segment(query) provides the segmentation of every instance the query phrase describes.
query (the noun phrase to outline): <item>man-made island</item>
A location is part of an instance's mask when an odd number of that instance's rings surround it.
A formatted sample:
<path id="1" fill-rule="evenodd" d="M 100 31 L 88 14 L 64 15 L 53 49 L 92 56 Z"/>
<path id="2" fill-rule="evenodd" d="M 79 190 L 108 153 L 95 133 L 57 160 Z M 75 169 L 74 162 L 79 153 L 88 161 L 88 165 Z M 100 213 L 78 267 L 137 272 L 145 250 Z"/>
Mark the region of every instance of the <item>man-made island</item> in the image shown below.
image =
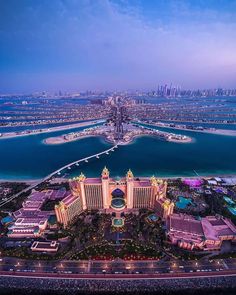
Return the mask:
<path id="1" fill-rule="evenodd" d="M 99 124 L 104 122 L 104 120 L 95 120 L 91 121 L 81 122 L 78 123 L 60 126 L 58 126 L 47 128 L 37 129 L 18 131 L 4 133 L 0 133 L 0 139 L 13 138 L 21 136 L 34 135 L 38 134 L 54 132 L 59 131 L 67 130 L 77 128 L 84 127 L 92 125 Z"/>
<path id="2" fill-rule="evenodd" d="M 110 143 L 122 145 L 131 143 L 135 138 L 142 136 L 151 136 L 156 137 L 159 139 L 171 142 L 182 143 L 188 143 L 192 142 L 192 138 L 184 135 L 180 135 L 172 133 L 165 132 L 134 124 L 123 124 L 124 130 L 123 128 L 122 136 L 117 136 L 117 134 L 114 130 L 114 126 L 107 125 L 97 126 L 90 128 L 88 128 L 78 132 L 74 132 L 55 137 L 51 137 L 44 140 L 44 144 L 61 144 L 93 136 L 100 136 Z"/>
<path id="3" fill-rule="evenodd" d="M 191 125 L 179 124 L 169 123 L 163 122 L 143 121 L 138 122 L 138 123 L 142 123 L 151 126 L 155 126 L 163 128 L 168 128 L 181 130 L 186 131 L 199 132 L 212 134 L 221 135 L 232 136 L 236 136 L 236 130 L 221 129 L 209 127 L 195 126 Z"/>
<path id="4" fill-rule="evenodd" d="M 89 128 L 83 130 L 78 132 L 74 132 L 55 137 L 48 138 L 44 140 L 44 144 L 60 144 L 82 139 L 86 137 L 95 136 L 99 136 L 103 137 L 107 141 L 114 144 L 118 144 L 122 145 L 131 143 L 136 137 L 143 136 L 153 136 L 159 139 L 172 142 L 181 143 L 188 143 L 192 141 L 192 138 L 187 136 L 162 131 L 143 126 L 129 122 L 126 115 L 125 110 L 123 107 L 116 106 L 113 110 L 111 116 L 106 123 L 102 125 Z"/>

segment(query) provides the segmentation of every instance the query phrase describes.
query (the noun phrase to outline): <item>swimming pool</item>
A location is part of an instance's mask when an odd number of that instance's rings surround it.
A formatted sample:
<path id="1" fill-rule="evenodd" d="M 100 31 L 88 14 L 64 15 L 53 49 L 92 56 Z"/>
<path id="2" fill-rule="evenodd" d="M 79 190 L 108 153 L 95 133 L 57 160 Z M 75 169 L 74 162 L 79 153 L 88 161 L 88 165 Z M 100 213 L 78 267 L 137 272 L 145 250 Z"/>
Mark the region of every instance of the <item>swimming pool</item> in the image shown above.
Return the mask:
<path id="1" fill-rule="evenodd" d="M 227 196 L 222 197 L 224 198 L 224 199 L 230 206 L 235 205 L 235 203 L 232 199 Z"/>
<path id="2" fill-rule="evenodd" d="M 227 207 L 231 214 L 235 215 L 236 217 L 236 208 L 232 207 Z"/>
<path id="3" fill-rule="evenodd" d="M 156 222 L 158 220 L 158 216 L 155 215 L 157 214 L 151 214 L 147 217 L 148 219 L 148 220 L 152 222 Z"/>
<path id="4" fill-rule="evenodd" d="M 192 199 L 183 197 L 184 196 L 178 196 L 178 200 L 175 204 L 177 208 L 182 209 L 184 209 L 189 205 L 193 204 Z"/>
<path id="5" fill-rule="evenodd" d="M 122 227 L 124 224 L 124 219 L 122 218 L 114 218 L 112 221 L 112 225 L 115 227 Z"/>

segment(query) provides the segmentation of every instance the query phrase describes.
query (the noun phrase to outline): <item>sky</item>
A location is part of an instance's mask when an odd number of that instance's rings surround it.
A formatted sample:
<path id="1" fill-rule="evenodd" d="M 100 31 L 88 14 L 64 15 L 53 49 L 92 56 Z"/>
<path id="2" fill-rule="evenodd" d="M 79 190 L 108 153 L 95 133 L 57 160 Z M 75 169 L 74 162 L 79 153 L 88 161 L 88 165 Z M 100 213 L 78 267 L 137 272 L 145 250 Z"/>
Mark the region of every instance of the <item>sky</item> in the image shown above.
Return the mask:
<path id="1" fill-rule="evenodd" d="M 159 84 L 171 84 L 191 89 L 220 87 L 227 88 L 236 88 L 236 0 L 56 0 L 0 0 L 0 93 L 43 91 L 124 90 L 155 90 Z"/>

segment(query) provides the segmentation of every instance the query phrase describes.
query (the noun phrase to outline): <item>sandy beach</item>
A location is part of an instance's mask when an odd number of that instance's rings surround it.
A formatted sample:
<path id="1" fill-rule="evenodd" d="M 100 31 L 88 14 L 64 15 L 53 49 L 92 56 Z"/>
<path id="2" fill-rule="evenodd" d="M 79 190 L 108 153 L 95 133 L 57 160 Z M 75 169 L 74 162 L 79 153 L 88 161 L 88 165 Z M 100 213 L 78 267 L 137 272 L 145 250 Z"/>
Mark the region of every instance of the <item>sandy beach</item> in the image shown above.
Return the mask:
<path id="1" fill-rule="evenodd" d="M 103 135 L 101 134 L 92 134 L 90 135 L 84 135 L 67 140 L 64 137 L 64 135 L 56 137 L 51 137 L 44 140 L 43 141 L 44 144 L 53 145 L 62 144 L 71 142 L 79 140 L 90 137 L 100 137 L 105 140 L 105 141 L 113 144 L 115 142 L 113 142 Z M 132 144 L 136 138 L 140 137 L 149 136 L 154 137 L 152 138 L 157 138 L 158 140 L 162 140 L 170 142 L 179 143 L 189 143 L 193 142 L 193 139 L 191 137 L 187 137 L 187 138 L 183 140 L 173 139 L 166 139 L 154 134 L 137 134 L 139 135 L 135 135 L 128 141 L 126 142 L 124 141 L 116 143 L 120 145 L 125 145 Z"/>
<path id="2" fill-rule="evenodd" d="M 94 135 L 90 134 L 92 135 L 86 135 L 78 137 L 68 140 L 66 140 L 63 136 L 53 137 L 48 138 L 44 140 L 43 141 L 44 144 L 50 145 L 54 145 L 63 144 L 71 142 L 76 141 L 87 138 L 92 137 L 100 137 L 105 138 L 104 136 L 100 135 Z"/>
<path id="3" fill-rule="evenodd" d="M 218 121 L 214 122 L 216 121 L 201 121 L 197 122 L 199 121 L 189 120 L 184 120 L 184 122 L 191 123 L 200 124 L 198 125 L 206 124 L 210 124 L 223 125 L 227 124 L 228 125 L 236 125 L 236 121 L 235 123 L 234 121 L 229 123 Z M 182 120 L 168 119 L 158 119 L 161 120 L 171 123 L 183 124 L 183 121 Z"/>
<path id="4" fill-rule="evenodd" d="M 168 129 L 172 129 L 184 131 L 195 132 L 205 133 L 219 135 L 232 136 L 236 136 L 236 130 L 220 129 L 208 129 L 202 130 L 190 129 L 178 127 L 173 127 L 167 126 L 160 124 L 156 123 L 156 124 L 145 123 L 141 123 L 150 126 L 159 127 Z"/>
<path id="5" fill-rule="evenodd" d="M 92 120 L 94 121 L 90 121 L 73 124 L 67 125 L 59 126 L 48 128 L 39 129 L 31 130 L 30 129 L 28 133 L 21 133 L 26 131 L 23 131 L 19 133 L 19 134 L 15 132 L 1 133 L 0 139 L 14 138 L 17 137 L 27 136 L 40 134 L 54 132 L 59 131 L 68 130 L 81 127 L 84 127 L 101 123 L 106 122 L 103 120 Z"/>
<path id="6" fill-rule="evenodd" d="M 177 176 L 156 176 L 157 178 L 162 179 L 167 179 L 165 180 L 172 179 L 180 179 L 178 178 L 187 179 L 209 179 L 217 177 L 222 178 L 234 178 L 236 177 L 236 173 L 234 174 L 216 174 L 211 173 L 207 174 L 202 175 L 201 174 L 193 176 L 185 176 L 181 175 Z M 29 185 L 33 185 L 33 184 L 43 180 L 45 178 L 42 178 L 38 179 L 0 179 L 0 184 L 3 183 L 25 183 Z M 55 178 L 52 182 L 55 183 L 59 183 L 67 181 L 70 178 L 63 178 L 57 177 L 59 178 Z M 139 177 L 144 178 L 149 179 L 152 175 L 148 176 L 141 176 Z"/>

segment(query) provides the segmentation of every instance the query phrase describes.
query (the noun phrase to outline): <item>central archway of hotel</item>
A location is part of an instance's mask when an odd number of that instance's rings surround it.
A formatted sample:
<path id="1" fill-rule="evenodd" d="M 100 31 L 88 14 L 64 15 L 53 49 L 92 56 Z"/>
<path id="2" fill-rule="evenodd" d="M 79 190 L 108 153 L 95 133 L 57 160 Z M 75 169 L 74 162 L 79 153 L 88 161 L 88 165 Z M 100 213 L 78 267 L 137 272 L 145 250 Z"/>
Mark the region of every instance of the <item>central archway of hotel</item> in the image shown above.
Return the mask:
<path id="1" fill-rule="evenodd" d="M 117 188 L 113 190 L 111 194 L 112 195 L 111 206 L 112 209 L 117 210 L 119 211 L 124 209 L 126 205 L 125 197 L 124 199 L 125 194 L 121 189 Z"/>

